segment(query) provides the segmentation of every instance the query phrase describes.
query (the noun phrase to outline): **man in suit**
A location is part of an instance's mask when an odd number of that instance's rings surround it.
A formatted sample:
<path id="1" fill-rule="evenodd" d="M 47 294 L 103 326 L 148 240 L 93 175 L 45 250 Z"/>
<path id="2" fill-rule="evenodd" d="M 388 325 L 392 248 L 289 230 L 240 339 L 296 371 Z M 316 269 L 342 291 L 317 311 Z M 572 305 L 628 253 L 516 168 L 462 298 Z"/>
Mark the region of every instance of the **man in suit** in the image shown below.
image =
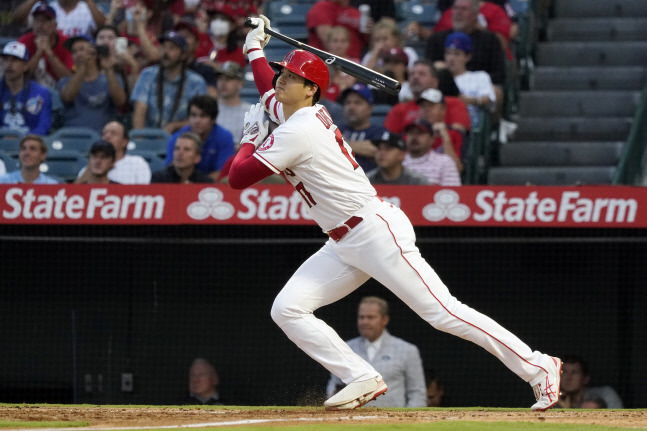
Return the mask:
<path id="1" fill-rule="evenodd" d="M 426 391 L 423 367 L 419 351 L 416 346 L 390 334 L 386 329 L 390 319 L 388 302 L 381 298 L 370 296 L 362 299 L 358 307 L 357 324 L 360 336 L 346 342 L 352 350 L 373 366 L 382 376 L 389 388 L 388 393 L 366 405 L 374 407 L 426 407 Z M 327 394 L 329 398 L 343 387 L 343 382 L 337 377 L 332 374 L 327 386 Z"/>

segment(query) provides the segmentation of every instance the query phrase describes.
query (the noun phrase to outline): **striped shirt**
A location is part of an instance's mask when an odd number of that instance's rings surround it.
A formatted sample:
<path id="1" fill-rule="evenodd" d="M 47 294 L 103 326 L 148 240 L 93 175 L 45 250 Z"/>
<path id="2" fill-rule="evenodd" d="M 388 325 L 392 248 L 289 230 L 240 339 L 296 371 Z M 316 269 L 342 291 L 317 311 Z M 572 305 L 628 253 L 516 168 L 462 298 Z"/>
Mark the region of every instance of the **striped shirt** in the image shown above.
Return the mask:
<path id="1" fill-rule="evenodd" d="M 426 155 L 416 158 L 411 157 L 407 152 L 403 162 L 403 166 L 411 170 L 419 173 L 426 177 L 430 185 L 453 186 L 461 186 L 461 181 L 459 173 L 455 163 L 448 155 L 442 153 L 438 153 L 434 151 L 429 151 Z"/>

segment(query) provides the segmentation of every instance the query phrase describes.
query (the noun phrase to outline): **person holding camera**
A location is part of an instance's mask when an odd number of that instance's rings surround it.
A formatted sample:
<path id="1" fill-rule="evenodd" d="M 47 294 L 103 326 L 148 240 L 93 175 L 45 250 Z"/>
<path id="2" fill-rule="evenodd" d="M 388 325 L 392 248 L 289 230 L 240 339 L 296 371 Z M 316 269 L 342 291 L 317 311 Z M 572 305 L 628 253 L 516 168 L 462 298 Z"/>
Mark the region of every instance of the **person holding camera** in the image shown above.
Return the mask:
<path id="1" fill-rule="evenodd" d="M 67 39 L 64 45 L 72 54 L 75 67 L 75 72 L 72 76 L 61 79 L 57 85 L 64 108 L 64 126 L 88 127 L 97 130 L 101 130 L 105 124 L 116 119 L 120 109 L 127 101 L 127 96 L 122 78 L 115 73 L 115 58 L 109 55 L 98 57 L 96 47 L 92 38 L 86 35 L 81 35 Z"/>

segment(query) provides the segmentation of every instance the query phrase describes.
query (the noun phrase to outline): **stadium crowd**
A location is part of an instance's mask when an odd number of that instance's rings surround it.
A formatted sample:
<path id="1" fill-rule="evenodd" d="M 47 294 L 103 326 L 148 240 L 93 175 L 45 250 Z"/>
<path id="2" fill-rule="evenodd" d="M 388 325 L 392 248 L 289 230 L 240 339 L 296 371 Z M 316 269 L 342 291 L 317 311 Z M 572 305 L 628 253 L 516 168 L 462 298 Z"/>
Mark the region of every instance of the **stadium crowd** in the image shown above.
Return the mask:
<path id="1" fill-rule="evenodd" d="M 402 82 L 402 91 L 395 97 L 366 85 L 330 66 L 330 82 L 321 99 L 372 181 L 393 184 L 425 184 L 458 185 L 468 157 L 471 132 L 484 112 L 495 124 L 503 113 L 505 79 L 513 79 L 517 64 L 510 46 L 519 32 L 513 11 L 504 0 L 463 0 L 427 2 L 434 6 L 416 21 L 402 12 L 412 0 L 386 0 L 374 3 L 351 0 L 53 0 L 23 0 L 12 10 L 12 26 L 20 30 L 2 47 L 0 101 L 0 175 L 21 169 L 22 139 L 26 136 L 40 136 L 47 147 L 40 158 L 53 181 L 88 183 L 89 168 L 72 174 L 56 172 L 56 158 L 62 148 L 77 151 L 82 164 L 88 156 L 106 155 L 106 151 L 90 151 L 98 141 L 116 146 L 108 181 L 125 184 L 160 182 L 227 182 L 227 170 L 242 135 L 244 114 L 260 95 L 242 91 L 254 87 L 242 47 L 246 34 L 245 17 L 265 14 L 272 20 L 283 5 L 308 4 L 308 9 L 301 21 L 305 42 L 357 62 Z M 91 128 L 84 145 L 73 146 L 65 131 L 78 131 Z M 0 182 L 31 182 L 15 173 L 11 178 L 0 176 Z M 140 142 L 151 137 L 162 143 L 156 147 Z M 109 129 L 119 129 L 113 137 Z"/>

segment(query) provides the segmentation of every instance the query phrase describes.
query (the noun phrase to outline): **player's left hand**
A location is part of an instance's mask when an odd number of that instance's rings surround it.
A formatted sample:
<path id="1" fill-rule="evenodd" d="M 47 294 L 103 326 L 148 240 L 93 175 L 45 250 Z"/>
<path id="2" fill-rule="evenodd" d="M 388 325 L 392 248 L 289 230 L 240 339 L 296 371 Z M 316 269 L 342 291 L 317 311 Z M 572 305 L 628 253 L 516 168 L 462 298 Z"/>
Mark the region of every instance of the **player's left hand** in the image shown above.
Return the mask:
<path id="1" fill-rule="evenodd" d="M 265 112 L 263 106 L 259 103 L 251 106 L 250 110 L 245 114 L 243 136 L 241 140 L 241 145 L 244 143 L 252 143 L 257 148 L 263 141 L 268 133 L 269 125 L 269 121 L 265 119 Z"/>
<path id="2" fill-rule="evenodd" d="M 269 42 L 271 36 L 265 33 L 265 28 L 271 28 L 269 19 L 265 16 L 261 14 L 258 18 L 251 18 L 252 23 L 257 26 L 250 31 L 249 31 L 246 37 L 245 43 L 243 46 L 243 53 L 247 54 L 249 50 L 256 48 L 261 49 Z"/>

